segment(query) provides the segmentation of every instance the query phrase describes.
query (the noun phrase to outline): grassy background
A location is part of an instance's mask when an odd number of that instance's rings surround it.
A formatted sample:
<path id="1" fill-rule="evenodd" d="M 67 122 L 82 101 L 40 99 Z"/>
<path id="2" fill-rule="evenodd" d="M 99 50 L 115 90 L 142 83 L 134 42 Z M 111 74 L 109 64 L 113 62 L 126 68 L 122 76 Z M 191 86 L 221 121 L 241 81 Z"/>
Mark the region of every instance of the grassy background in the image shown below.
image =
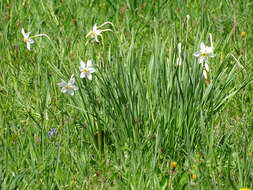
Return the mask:
<path id="1" fill-rule="evenodd" d="M 27 0 L 17 1 L 1 0 L 0 5 L 0 125 L 0 189 L 193 189 L 238 189 L 244 187 L 253 188 L 253 153 L 252 84 L 252 51 L 253 3 L 249 0 L 238 1 L 214 0 L 210 1 L 122 0 L 83 1 L 79 0 Z M 216 57 L 210 60 L 210 83 L 203 80 L 201 67 L 193 55 L 199 48 L 200 41 L 210 46 L 209 33 L 212 34 Z M 103 39 L 101 44 L 92 43 L 85 36 L 95 23 L 100 24 L 110 20 L 114 25 L 111 32 L 103 33 Z M 74 73 L 80 90 L 72 97 L 61 93 L 57 84 L 61 79 L 68 80 Z M 92 81 L 79 79 L 79 59 L 86 61 L 92 59 L 97 70 Z M 33 34 L 46 33 L 51 39 L 37 38 L 36 43 L 32 45 L 32 51 L 27 50 L 21 34 L 21 27 Z M 182 42 L 182 66 L 175 66 L 178 55 L 177 44 Z M 52 128 L 56 128 L 58 132 L 54 137 L 48 137 L 48 131 Z M 171 162 L 177 162 L 176 169 L 171 168 Z M 239 67 L 236 60 L 245 68 Z M 241 32 L 247 32 L 244 37 Z"/>

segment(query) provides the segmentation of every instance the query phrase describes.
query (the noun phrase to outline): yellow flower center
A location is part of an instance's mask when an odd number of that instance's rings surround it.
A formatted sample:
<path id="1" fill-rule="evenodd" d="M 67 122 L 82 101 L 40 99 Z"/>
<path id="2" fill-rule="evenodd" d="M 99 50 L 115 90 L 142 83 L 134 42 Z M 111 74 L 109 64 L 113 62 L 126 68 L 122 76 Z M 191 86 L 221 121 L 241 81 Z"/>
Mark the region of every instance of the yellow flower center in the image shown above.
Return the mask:
<path id="1" fill-rule="evenodd" d="M 199 54 L 204 57 L 207 57 L 208 55 L 208 54 L 204 52 L 204 53 Z"/>
<path id="2" fill-rule="evenodd" d="M 95 31 L 91 31 L 90 35 L 93 37 L 95 37 L 97 35 Z"/>
<path id="3" fill-rule="evenodd" d="M 71 87 L 68 83 L 65 87 L 66 89 L 70 89 Z"/>
<path id="4" fill-rule="evenodd" d="M 87 73 L 89 70 L 86 68 L 85 67 L 82 71 L 82 72 Z"/>
<path id="5" fill-rule="evenodd" d="M 29 38 L 25 38 L 23 39 L 26 44 L 29 40 Z"/>

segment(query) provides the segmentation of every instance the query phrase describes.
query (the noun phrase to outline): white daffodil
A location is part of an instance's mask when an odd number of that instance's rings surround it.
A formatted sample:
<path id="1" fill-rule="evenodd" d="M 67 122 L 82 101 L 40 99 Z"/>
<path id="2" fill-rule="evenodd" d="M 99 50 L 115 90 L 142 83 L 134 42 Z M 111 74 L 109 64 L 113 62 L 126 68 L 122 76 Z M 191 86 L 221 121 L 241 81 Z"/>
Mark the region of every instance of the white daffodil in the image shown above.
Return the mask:
<path id="1" fill-rule="evenodd" d="M 32 45 L 35 41 L 31 38 L 41 37 L 44 36 L 48 38 L 49 38 L 48 35 L 44 34 L 38 34 L 30 37 L 31 32 L 27 32 L 27 34 L 22 27 L 21 32 L 23 36 L 23 41 L 26 43 L 28 51 L 29 50 L 31 50 L 31 43 Z"/>
<path id="2" fill-rule="evenodd" d="M 30 50 L 31 48 L 31 44 L 35 43 L 34 42 L 34 40 L 30 38 L 30 36 L 31 32 L 29 32 L 25 33 L 24 29 L 22 27 L 21 32 L 23 36 L 23 40 L 26 44 L 27 45 L 27 49 Z"/>
<path id="3" fill-rule="evenodd" d="M 193 55 L 196 57 L 198 57 L 198 62 L 201 64 L 205 62 L 207 62 L 209 57 L 213 57 L 215 56 L 213 52 L 213 48 L 212 46 L 210 47 L 204 45 L 204 43 L 201 43 L 200 45 L 200 49 L 199 51 L 194 53 Z"/>
<path id="4" fill-rule="evenodd" d="M 96 42 L 99 43 L 98 37 L 101 36 L 102 38 L 102 32 L 111 31 L 112 33 L 112 30 L 110 29 L 99 29 L 102 27 L 107 24 L 109 24 L 114 25 L 110 22 L 106 22 L 102 24 L 103 25 L 97 26 L 95 23 L 93 27 L 93 28 L 86 36 L 86 38 L 90 36 L 91 38 L 95 39 Z"/>
<path id="5" fill-rule="evenodd" d="M 59 84 L 58 82 L 58 86 L 62 88 L 61 91 L 62 93 L 66 93 L 72 96 L 74 95 L 74 91 L 78 90 L 78 87 L 74 85 L 75 81 L 74 75 L 73 74 L 68 82 L 65 82 L 63 79 Z"/>
<path id="6" fill-rule="evenodd" d="M 88 60 L 86 64 L 81 60 L 80 63 L 80 67 L 79 67 L 81 74 L 80 73 L 80 78 L 86 78 L 90 80 L 92 80 L 92 73 L 94 73 L 96 71 L 95 68 L 94 68 L 91 60 Z"/>

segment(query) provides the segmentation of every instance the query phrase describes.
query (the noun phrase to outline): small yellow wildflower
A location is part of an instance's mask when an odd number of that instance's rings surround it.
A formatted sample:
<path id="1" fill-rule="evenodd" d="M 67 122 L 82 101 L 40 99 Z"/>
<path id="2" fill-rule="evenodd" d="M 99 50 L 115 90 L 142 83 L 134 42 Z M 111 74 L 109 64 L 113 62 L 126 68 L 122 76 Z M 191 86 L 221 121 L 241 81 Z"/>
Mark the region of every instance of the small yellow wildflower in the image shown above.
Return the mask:
<path id="1" fill-rule="evenodd" d="M 249 188 L 241 188 L 238 190 L 252 190 Z"/>
<path id="2" fill-rule="evenodd" d="M 177 166 L 177 162 L 173 161 L 170 163 L 170 166 L 173 171 L 174 170 L 175 170 Z"/>
<path id="3" fill-rule="evenodd" d="M 245 38 L 247 34 L 246 32 L 242 31 L 241 33 L 240 31 L 240 36 L 241 38 Z"/>
<path id="4" fill-rule="evenodd" d="M 198 175 L 192 174 L 191 179 L 194 181 L 196 181 L 198 177 L 196 176 Z"/>

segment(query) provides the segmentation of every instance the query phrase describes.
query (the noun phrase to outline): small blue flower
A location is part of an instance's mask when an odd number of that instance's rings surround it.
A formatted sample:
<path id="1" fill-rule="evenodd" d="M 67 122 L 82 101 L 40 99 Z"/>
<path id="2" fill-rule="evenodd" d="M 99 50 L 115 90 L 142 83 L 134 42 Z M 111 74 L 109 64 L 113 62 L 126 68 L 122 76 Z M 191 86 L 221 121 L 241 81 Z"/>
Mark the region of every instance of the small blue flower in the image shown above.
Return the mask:
<path id="1" fill-rule="evenodd" d="M 51 128 L 48 132 L 49 139 L 50 138 L 54 136 L 57 135 L 57 129 L 55 128 Z"/>

